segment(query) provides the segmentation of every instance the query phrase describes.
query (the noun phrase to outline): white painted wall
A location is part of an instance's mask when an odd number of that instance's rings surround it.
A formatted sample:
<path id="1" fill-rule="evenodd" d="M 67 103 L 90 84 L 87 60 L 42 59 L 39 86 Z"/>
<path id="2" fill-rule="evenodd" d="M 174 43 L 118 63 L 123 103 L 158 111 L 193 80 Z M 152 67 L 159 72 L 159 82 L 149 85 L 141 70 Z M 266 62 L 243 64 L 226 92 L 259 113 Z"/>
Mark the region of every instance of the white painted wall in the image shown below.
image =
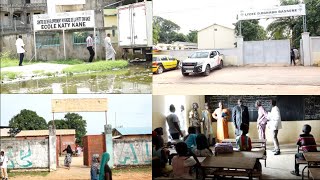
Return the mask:
<path id="1" fill-rule="evenodd" d="M 217 25 L 213 25 L 209 27 L 199 31 L 198 34 L 198 49 L 208 49 L 227 48 L 234 48 L 234 43 L 236 42 L 235 33 L 234 29 L 231 29 L 223 26 Z"/>

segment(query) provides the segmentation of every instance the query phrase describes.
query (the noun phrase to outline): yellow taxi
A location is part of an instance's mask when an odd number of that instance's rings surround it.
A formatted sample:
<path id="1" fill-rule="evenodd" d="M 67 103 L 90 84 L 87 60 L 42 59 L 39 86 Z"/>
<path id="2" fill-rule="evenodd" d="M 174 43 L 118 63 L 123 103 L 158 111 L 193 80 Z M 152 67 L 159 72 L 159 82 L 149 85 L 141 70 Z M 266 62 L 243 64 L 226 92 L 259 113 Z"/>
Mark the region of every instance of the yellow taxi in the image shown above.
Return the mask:
<path id="1" fill-rule="evenodd" d="M 155 73 L 160 74 L 164 72 L 165 71 L 173 69 L 179 69 L 180 67 L 180 61 L 175 58 L 171 56 L 165 55 L 153 55 L 152 68 L 152 72 Z"/>

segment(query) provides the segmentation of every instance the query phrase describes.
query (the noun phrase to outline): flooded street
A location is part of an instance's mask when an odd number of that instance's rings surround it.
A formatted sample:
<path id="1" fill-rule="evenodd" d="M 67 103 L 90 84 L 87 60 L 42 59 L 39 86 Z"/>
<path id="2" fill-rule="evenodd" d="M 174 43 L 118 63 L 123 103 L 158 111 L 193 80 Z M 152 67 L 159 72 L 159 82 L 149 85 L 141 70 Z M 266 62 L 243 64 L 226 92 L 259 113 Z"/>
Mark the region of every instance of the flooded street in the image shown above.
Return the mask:
<path id="1" fill-rule="evenodd" d="M 43 79 L 34 79 L 23 81 L 7 83 L 1 83 L 1 94 L 18 93 L 35 93 L 42 94 L 61 93 L 66 94 L 89 93 L 127 93 L 131 94 L 136 93 L 152 93 L 152 75 L 151 70 L 149 64 L 139 64 L 137 65 L 129 65 L 129 67 L 125 69 L 108 71 L 104 72 L 86 74 L 82 74 L 59 77 L 54 77 Z"/>

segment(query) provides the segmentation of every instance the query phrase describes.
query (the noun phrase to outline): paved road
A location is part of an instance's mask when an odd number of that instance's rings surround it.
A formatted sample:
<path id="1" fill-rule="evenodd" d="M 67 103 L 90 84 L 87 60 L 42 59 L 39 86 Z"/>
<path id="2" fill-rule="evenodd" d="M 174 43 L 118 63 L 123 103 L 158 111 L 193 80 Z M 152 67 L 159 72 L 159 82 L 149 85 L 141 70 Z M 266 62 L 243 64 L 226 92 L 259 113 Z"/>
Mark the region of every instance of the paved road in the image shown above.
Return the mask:
<path id="1" fill-rule="evenodd" d="M 211 94 L 232 94 L 237 95 L 268 95 L 272 94 L 276 95 L 307 94 L 311 95 L 320 94 L 320 67 L 314 67 L 293 66 L 289 67 L 255 67 L 250 66 L 246 67 L 226 67 L 221 70 L 214 70 L 210 75 L 205 77 L 200 75 L 183 77 L 180 70 L 169 71 L 162 74 L 153 76 L 153 94 L 159 95 L 170 94 L 192 95 Z"/>

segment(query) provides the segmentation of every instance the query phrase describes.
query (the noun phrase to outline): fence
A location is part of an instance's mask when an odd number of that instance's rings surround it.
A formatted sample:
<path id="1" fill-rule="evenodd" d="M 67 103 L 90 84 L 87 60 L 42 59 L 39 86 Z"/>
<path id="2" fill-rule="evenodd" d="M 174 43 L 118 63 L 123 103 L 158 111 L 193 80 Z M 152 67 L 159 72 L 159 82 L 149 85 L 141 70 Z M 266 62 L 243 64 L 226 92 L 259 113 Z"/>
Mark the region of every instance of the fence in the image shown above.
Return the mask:
<path id="1" fill-rule="evenodd" d="M 13 169 L 18 169 L 33 168 L 31 169 L 40 168 L 45 168 L 45 169 L 49 168 L 49 148 L 48 139 L 40 140 L 3 140 L 3 138 L 0 142 L 1 142 L 1 148 L 5 153 L 5 154 L 8 158 L 9 162 L 8 163 L 8 168 Z"/>
<path id="2" fill-rule="evenodd" d="M 320 37 L 310 37 L 310 43 L 311 59 L 311 65 L 320 65 Z"/>
<path id="3" fill-rule="evenodd" d="M 113 142 L 114 162 L 115 167 L 116 166 L 131 165 L 142 165 L 151 164 L 152 154 L 152 144 L 151 140 L 147 141 L 148 140 L 120 140 L 114 139 Z"/>

